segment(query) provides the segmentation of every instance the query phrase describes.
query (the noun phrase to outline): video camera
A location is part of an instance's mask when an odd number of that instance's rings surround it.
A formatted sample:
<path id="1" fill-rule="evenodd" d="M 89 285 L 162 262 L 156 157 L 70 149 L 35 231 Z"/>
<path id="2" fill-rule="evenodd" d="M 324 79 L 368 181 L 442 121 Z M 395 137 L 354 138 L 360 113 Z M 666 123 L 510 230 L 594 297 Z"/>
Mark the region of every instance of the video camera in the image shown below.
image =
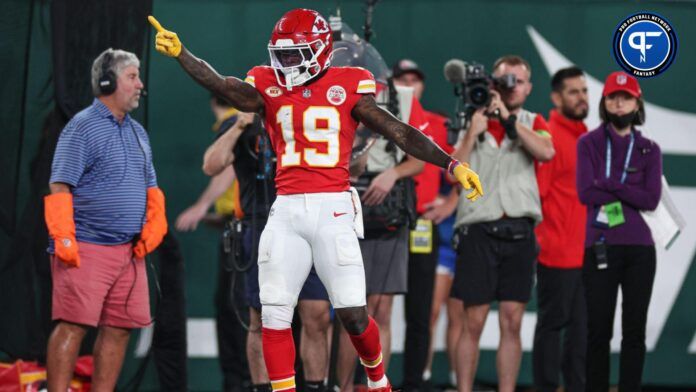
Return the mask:
<path id="1" fill-rule="evenodd" d="M 486 73 L 483 65 L 475 63 L 465 65 L 464 77 L 461 83 L 454 87 L 460 95 L 464 98 L 464 102 L 475 109 L 488 106 L 491 100 L 490 89 L 502 90 L 511 89 L 515 87 L 516 79 L 514 74 L 507 74 L 498 78 Z"/>
<path id="2" fill-rule="evenodd" d="M 455 110 L 455 121 L 450 123 L 448 134 L 448 144 L 455 145 L 459 132 L 467 127 L 472 115 L 477 109 L 488 106 L 491 101 L 491 90 L 503 91 L 514 88 L 516 84 L 516 78 L 514 74 L 506 74 L 496 78 L 486 72 L 484 66 L 473 62 L 469 64 L 459 59 L 451 59 L 444 65 L 444 74 L 446 79 L 454 85 L 454 93 L 457 98 Z"/>

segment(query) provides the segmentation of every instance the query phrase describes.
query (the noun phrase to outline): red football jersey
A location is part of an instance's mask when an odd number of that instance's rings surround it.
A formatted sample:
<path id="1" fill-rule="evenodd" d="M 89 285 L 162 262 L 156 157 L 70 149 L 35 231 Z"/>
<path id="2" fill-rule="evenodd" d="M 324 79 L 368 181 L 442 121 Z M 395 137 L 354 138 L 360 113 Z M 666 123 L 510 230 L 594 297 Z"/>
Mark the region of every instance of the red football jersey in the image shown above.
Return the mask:
<path id="1" fill-rule="evenodd" d="M 265 102 L 265 123 L 277 158 L 276 185 L 278 195 L 303 193 L 334 192 L 349 190 L 349 164 L 355 132 L 358 123 L 350 114 L 362 94 L 375 94 L 375 83 L 373 75 L 365 69 L 354 67 L 329 67 L 325 74 L 305 85 L 287 89 L 278 85 L 273 68 L 266 66 L 256 66 L 249 71 L 245 80 L 260 92 Z"/>

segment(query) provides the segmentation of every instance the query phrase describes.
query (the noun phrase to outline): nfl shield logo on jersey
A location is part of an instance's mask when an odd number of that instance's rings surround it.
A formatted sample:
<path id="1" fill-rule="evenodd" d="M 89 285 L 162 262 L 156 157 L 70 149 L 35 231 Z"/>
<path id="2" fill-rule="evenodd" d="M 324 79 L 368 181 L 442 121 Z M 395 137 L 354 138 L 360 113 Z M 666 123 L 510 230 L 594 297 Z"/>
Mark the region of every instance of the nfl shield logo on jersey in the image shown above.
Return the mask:
<path id="1" fill-rule="evenodd" d="M 311 90 L 306 88 L 304 89 L 302 94 L 304 98 L 310 98 L 311 96 Z"/>
<path id="2" fill-rule="evenodd" d="M 337 106 L 342 104 L 346 100 L 347 96 L 345 89 L 341 86 L 335 85 L 329 88 L 327 92 L 327 100 L 332 104 Z"/>

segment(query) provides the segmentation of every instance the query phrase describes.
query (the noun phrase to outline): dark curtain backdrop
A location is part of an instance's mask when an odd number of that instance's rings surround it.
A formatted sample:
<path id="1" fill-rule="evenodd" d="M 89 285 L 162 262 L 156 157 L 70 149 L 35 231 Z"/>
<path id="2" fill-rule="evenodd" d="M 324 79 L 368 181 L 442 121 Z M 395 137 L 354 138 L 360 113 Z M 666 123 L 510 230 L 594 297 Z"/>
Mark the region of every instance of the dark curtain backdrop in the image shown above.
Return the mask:
<path id="1" fill-rule="evenodd" d="M 45 251 L 48 237 L 43 218 L 43 196 L 48 193 L 51 162 L 56 143 L 62 129 L 72 116 L 92 102 L 90 71 L 93 60 L 101 52 L 109 47 L 122 49 L 135 53 L 141 60 L 141 78 L 147 76 L 148 28 L 146 17 L 152 12 L 152 1 L 140 0 L 99 1 L 77 0 L 53 0 L 50 5 L 42 1 L 13 0 L 4 2 L 0 14 L 0 55 L 1 93 L 0 118 L 3 128 L 3 141 L 0 145 L 0 183 L 0 227 L 2 231 L 0 269 L 0 335 L 0 349 L 11 358 L 44 360 L 47 336 L 50 330 L 50 275 L 49 258 Z M 43 120 L 43 125 L 32 129 L 25 127 L 25 113 L 24 100 L 27 88 L 26 73 L 38 74 L 53 73 L 54 107 Z M 50 12 L 50 18 L 41 21 L 43 26 L 48 19 L 49 25 L 52 59 L 51 63 L 30 64 L 32 23 L 40 23 L 32 19 L 32 7 L 41 7 Z M 29 175 L 29 189 L 25 205 L 17 205 L 17 187 L 23 140 L 39 140 L 35 155 L 31 160 Z M 144 101 L 135 116 L 148 127 L 143 116 L 148 102 Z"/>

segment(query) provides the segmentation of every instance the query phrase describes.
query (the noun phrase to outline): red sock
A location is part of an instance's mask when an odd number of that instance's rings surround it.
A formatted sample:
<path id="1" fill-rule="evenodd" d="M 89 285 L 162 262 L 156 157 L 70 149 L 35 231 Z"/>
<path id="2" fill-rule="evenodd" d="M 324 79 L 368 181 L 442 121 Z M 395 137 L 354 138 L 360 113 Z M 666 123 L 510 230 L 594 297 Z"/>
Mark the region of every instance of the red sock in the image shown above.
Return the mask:
<path id="1" fill-rule="evenodd" d="M 385 373 L 384 366 L 382 360 L 382 351 L 378 327 L 373 318 L 369 317 L 369 322 L 367 327 L 363 333 L 359 335 L 349 335 L 350 338 L 358 354 L 368 376 L 373 381 L 378 381 L 382 379 Z"/>
<path id="2" fill-rule="evenodd" d="M 296 391 L 294 366 L 295 360 L 295 348 L 291 329 L 276 330 L 267 328 L 262 328 L 262 342 L 264 359 L 273 391 Z"/>

